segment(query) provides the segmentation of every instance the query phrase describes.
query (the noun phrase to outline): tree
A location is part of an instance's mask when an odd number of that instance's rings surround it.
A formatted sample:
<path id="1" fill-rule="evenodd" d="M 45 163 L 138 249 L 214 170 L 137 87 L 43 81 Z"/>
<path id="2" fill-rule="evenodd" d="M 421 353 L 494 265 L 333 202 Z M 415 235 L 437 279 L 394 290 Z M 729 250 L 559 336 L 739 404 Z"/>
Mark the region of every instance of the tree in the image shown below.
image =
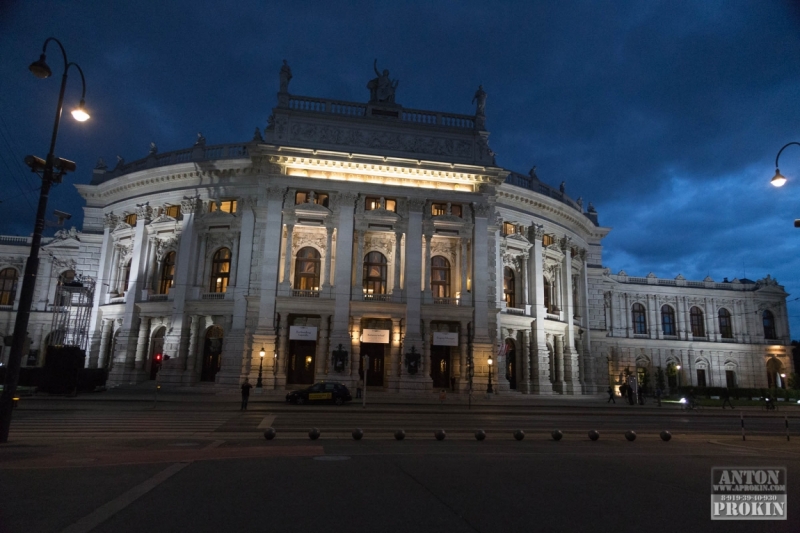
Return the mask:
<path id="1" fill-rule="evenodd" d="M 666 385 L 665 380 L 665 372 L 659 365 L 656 370 L 656 386 L 663 391 Z"/>

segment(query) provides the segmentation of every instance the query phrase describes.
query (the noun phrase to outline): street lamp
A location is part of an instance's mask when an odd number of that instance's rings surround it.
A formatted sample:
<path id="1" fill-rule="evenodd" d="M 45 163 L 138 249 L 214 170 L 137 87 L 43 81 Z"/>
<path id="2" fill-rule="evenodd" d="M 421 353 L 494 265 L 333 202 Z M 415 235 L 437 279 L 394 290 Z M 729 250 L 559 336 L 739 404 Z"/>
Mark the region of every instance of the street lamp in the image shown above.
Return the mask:
<path id="1" fill-rule="evenodd" d="M 256 385 L 256 388 L 262 388 L 262 382 L 263 360 L 264 358 L 266 353 L 262 345 L 262 347 L 259 353 L 260 359 L 259 372 Z"/>
<path id="2" fill-rule="evenodd" d="M 679 389 L 681 385 L 681 374 L 680 369 L 681 371 L 681 365 L 676 365 L 677 377 L 678 385 Z"/>
<path id="3" fill-rule="evenodd" d="M 791 145 L 796 145 L 800 146 L 800 142 L 789 142 L 782 147 L 779 151 L 776 157 L 775 170 L 775 175 L 770 181 L 771 184 L 776 187 L 781 187 L 787 182 L 787 178 L 783 176 L 780 172 L 779 168 L 779 158 L 783 150 L 787 147 Z M 794 226 L 800 228 L 800 219 L 795 219 Z"/>
<path id="4" fill-rule="evenodd" d="M 487 393 L 490 394 L 494 392 L 493 390 L 492 383 L 492 369 L 493 361 L 490 355 L 487 362 L 488 364 L 488 380 Z"/>
<path id="5" fill-rule="evenodd" d="M 39 60 L 30 65 L 29 69 L 37 78 L 44 79 L 53 74 L 46 62 L 46 50 L 49 42 L 55 42 L 61 50 L 64 62 L 64 67 L 49 150 L 46 160 L 41 164 L 41 159 L 34 156 L 26 157 L 26 162 L 34 172 L 42 171 L 42 183 L 29 256 L 26 263 L 14 329 L 4 388 L 0 400 L 0 444 L 8 441 L 14 395 L 17 387 L 24 343 L 26 337 L 39 263 L 39 254 L 50 188 L 53 183 L 59 183 L 66 172 L 75 170 L 75 163 L 56 157 L 54 153 L 63 106 L 63 101 L 69 68 L 74 66 L 81 75 L 82 93 L 79 107 L 72 114 L 77 120 L 84 121 L 90 117 L 84 108 L 85 102 L 85 79 L 80 66 L 67 60 L 67 55 L 61 43 L 52 37 L 45 40 Z M 54 169 L 58 171 L 55 175 Z"/>

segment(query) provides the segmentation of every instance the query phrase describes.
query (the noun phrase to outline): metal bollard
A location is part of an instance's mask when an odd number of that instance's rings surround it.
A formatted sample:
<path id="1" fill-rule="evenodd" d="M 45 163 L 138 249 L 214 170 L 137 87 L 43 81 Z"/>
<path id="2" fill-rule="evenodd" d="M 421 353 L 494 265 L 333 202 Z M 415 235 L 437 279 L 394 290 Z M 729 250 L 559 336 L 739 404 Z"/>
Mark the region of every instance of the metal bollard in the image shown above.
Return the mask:
<path id="1" fill-rule="evenodd" d="M 633 430 L 629 430 L 625 432 L 625 437 L 629 442 L 633 442 L 636 438 L 636 434 Z"/>
<path id="2" fill-rule="evenodd" d="M 320 435 L 320 431 L 316 428 L 312 428 L 308 433 L 310 439 L 312 440 L 316 440 L 318 439 Z"/>
<path id="3" fill-rule="evenodd" d="M 394 433 L 394 435 L 395 439 L 399 441 L 403 440 L 405 438 L 405 434 L 404 430 L 400 429 Z"/>
<path id="4" fill-rule="evenodd" d="M 553 440 L 555 441 L 559 441 L 562 439 L 563 435 L 561 431 L 556 429 L 552 431 L 551 435 Z"/>
<path id="5" fill-rule="evenodd" d="M 446 435 L 445 431 L 442 429 L 435 431 L 435 436 L 436 440 L 441 441 L 445 439 Z"/>
<path id="6" fill-rule="evenodd" d="M 599 432 L 596 430 L 590 430 L 588 433 L 589 438 L 593 441 L 597 441 L 599 438 Z"/>
<path id="7" fill-rule="evenodd" d="M 660 436 L 661 440 L 665 442 L 669 441 L 671 438 L 671 434 L 669 431 L 663 430 L 665 431 L 661 431 Z"/>
<path id="8" fill-rule="evenodd" d="M 352 431 L 352 438 L 355 440 L 361 440 L 363 436 L 363 431 L 359 428 L 357 428 Z"/>
<path id="9" fill-rule="evenodd" d="M 476 440 L 481 441 L 483 441 L 486 437 L 486 432 L 483 430 L 478 430 L 475 432 L 475 436 Z"/>
<path id="10" fill-rule="evenodd" d="M 266 440 L 270 440 L 274 439 L 276 435 L 276 431 L 274 428 L 270 427 L 264 432 L 264 436 Z"/>
<path id="11" fill-rule="evenodd" d="M 519 441 L 523 440 L 525 436 L 525 435 L 524 431 L 520 430 L 516 430 L 513 435 L 516 440 Z"/>

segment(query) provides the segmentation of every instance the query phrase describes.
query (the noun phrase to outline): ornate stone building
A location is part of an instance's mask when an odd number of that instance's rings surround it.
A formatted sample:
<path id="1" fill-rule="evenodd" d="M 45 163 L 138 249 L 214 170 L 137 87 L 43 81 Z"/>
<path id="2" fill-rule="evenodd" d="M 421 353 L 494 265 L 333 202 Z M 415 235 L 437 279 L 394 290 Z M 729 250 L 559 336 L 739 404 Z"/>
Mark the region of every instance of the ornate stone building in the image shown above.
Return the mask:
<path id="1" fill-rule="evenodd" d="M 208 146 L 200 133 L 192 148 L 161 154 L 153 143 L 146 158 L 109 169 L 100 161 L 89 185 L 76 185 L 86 202 L 83 231 L 61 232 L 45 246 L 30 333 L 34 355 L 27 364 L 43 364 L 59 282 L 76 275 L 95 279 L 86 366 L 108 368 L 111 383 L 132 383 L 154 378 L 158 354 L 169 354 L 159 377 L 164 383 L 236 386 L 246 377 L 277 389 L 328 379 L 353 384 L 367 355 L 367 385 L 393 391 L 467 390 L 472 365 L 475 390 L 486 390 L 490 374 L 495 390 L 535 394 L 590 394 L 620 382 L 624 369 L 680 368 L 683 384 L 765 386 L 791 370 L 785 291 L 768 277 L 762 281 L 698 282 L 612 275 L 602 264 L 602 240 L 610 230 L 599 225 L 595 209 L 538 180 L 533 169 L 527 176 L 497 166 L 485 128 L 485 91 L 477 89 L 475 115 L 406 109 L 394 101 L 397 84 L 386 70 L 368 83 L 371 99 L 367 104 L 293 95 L 288 91 L 292 73 L 284 62 L 277 99 L 263 136 L 258 129 L 249 143 Z M 0 238 L 0 333 L 11 334 L 17 286 L 27 252 L 24 238 Z"/>

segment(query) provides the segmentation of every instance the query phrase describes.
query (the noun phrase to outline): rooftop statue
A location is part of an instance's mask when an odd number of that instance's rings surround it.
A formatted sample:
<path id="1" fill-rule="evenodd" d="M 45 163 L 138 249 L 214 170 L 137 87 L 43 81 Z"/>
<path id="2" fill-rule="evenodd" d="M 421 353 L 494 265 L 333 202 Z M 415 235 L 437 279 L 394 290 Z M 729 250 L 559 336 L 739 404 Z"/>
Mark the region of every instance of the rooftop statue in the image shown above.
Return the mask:
<path id="1" fill-rule="evenodd" d="M 289 83 L 292 77 L 291 69 L 287 63 L 287 62 L 284 58 L 283 64 L 280 70 L 279 76 L 280 82 L 280 93 L 288 93 L 288 89 Z"/>
<path id="2" fill-rule="evenodd" d="M 384 69 L 382 73 L 377 70 L 377 59 L 374 60 L 374 70 L 377 76 L 368 82 L 367 87 L 370 91 L 370 103 L 386 103 L 395 104 L 395 92 L 400 80 L 390 80 L 388 69 Z"/>
<path id="3" fill-rule="evenodd" d="M 487 93 L 483 90 L 482 85 L 480 85 L 476 92 L 474 96 L 472 101 L 473 103 L 477 102 L 476 116 L 485 116 L 485 108 Z"/>

